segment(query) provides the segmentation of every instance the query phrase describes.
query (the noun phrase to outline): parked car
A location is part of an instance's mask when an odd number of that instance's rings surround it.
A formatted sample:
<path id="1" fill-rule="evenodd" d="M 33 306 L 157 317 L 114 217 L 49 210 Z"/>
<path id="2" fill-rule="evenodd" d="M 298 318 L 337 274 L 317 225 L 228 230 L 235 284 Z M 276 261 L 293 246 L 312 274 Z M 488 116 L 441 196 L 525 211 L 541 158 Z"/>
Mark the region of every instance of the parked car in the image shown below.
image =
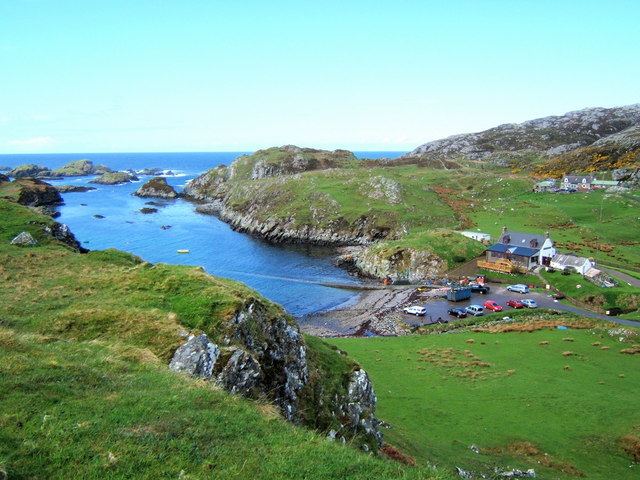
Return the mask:
<path id="1" fill-rule="evenodd" d="M 558 293 L 554 293 L 552 296 L 553 299 L 558 300 L 564 299 L 566 298 L 565 294 L 564 294 L 560 292 L 556 292 Z"/>
<path id="2" fill-rule="evenodd" d="M 412 306 L 403 308 L 404 313 L 415 315 L 418 316 L 424 316 L 426 313 L 426 308 L 421 306 Z"/>
<path id="3" fill-rule="evenodd" d="M 532 299 L 525 299 L 521 301 L 524 306 L 528 308 L 537 308 L 538 306 L 536 301 Z"/>
<path id="4" fill-rule="evenodd" d="M 526 306 L 520 301 L 515 299 L 511 299 L 506 302 L 506 305 L 513 308 L 518 309 L 524 308 Z"/>
<path id="5" fill-rule="evenodd" d="M 470 287 L 472 293 L 477 293 L 486 294 L 490 291 L 490 287 L 488 286 L 477 284 L 471 284 Z"/>
<path id="6" fill-rule="evenodd" d="M 485 308 L 480 305 L 471 305 L 467 307 L 466 307 L 465 311 L 466 311 L 468 315 L 475 316 L 480 316 L 484 315 L 484 309 Z"/>
<path id="7" fill-rule="evenodd" d="M 451 308 L 448 310 L 448 314 L 457 318 L 465 318 L 467 317 L 467 313 L 465 309 L 455 307 L 457 308 Z"/>
<path id="8" fill-rule="evenodd" d="M 514 285 L 509 285 L 507 288 L 508 291 L 513 292 L 520 293 L 524 294 L 529 293 L 529 289 L 527 285 L 521 284 L 516 284 Z"/>
<path id="9" fill-rule="evenodd" d="M 501 312 L 502 310 L 502 305 L 501 305 L 497 302 L 493 300 L 487 300 L 483 305 L 487 310 L 491 310 L 493 312 Z"/>

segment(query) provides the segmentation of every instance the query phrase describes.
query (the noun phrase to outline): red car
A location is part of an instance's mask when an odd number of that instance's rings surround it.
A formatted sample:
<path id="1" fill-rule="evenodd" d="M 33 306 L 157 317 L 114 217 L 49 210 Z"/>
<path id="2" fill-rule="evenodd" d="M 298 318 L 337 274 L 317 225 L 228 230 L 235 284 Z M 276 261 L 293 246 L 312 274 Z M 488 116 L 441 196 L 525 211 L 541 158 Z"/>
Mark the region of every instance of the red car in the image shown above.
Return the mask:
<path id="1" fill-rule="evenodd" d="M 503 310 L 503 307 L 501 306 L 496 302 L 492 300 L 488 300 L 484 302 L 484 306 L 485 308 L 494 312 L 499 312 Z"/>
<path id="2" fill-rule="evenodd" d="M 513 308 L 518 309 L 523 308 L 526 306 L 520 301 L 515 299 L 511 299 L 506 302 L 506 305 Z"/>

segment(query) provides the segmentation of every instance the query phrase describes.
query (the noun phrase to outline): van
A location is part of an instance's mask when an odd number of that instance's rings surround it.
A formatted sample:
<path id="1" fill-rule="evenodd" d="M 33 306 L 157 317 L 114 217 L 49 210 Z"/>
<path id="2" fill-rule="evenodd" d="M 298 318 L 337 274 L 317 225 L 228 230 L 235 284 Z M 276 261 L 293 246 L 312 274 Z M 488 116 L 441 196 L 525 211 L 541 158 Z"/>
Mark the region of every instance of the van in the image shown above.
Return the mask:
<path id="1" fill-rule="evenodd" d="M 484 315 L 484 309 L 482 306 L 478 305 L 470 305 L 465 309 L 468 314 L 472 316 L 480 316 Z"/>
<path id="2" fill-rule="evenodd" d="M 517 284 L 513 285 L 509 285 L 507 288 L 508 291 L 513 292 L 524 294 L 529 293 L 529 289 L 527 285 L 521 284 Z"/>

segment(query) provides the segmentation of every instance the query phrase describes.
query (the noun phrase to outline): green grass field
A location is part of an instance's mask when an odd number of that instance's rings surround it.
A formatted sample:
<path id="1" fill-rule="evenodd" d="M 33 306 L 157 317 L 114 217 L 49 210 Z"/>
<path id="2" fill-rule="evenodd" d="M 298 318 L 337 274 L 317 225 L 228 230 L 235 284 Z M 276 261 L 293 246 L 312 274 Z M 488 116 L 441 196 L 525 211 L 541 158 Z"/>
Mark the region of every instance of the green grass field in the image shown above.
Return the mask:
<path id="1" fill-rule="evenodd" d="M 176 347 L 182 343 L 181 330 L 205 331 L 214 341 L 223 337 L 237 308 L 248 301 L 259 302 L 266 308 L 267 321 L 282 310 L 242 284 L 209 276 L 198 268 L 149 264 L 129 254 L 112 250 L 78 254 L 45 234 L 42 227 L 53 221 L 22 206 L 0 200 L 0 477 L 12 479 L 247 478 L 261 479 L 338 478 L 361 479 L 375 478 L 450 479 L 449 473 L 428 468 L 410 468 L 400 463 L 363 453 L 354 446 L 327 441 L 326 434 L 287 423 L 269 399 L 249 400 L 222 391 L 212 383 L 184 377 L 168 370 L 168 361 Z M 311 427 L 331 424 L 328 397 L 321 406 L 317 400 L 340 391 L 355 362 L 337 353 L 319 339 L 306 338 L 310 381 L 299 394 L 301 412 Z M 26 248 L 9 245 L 9 241 L 22 230 L 30 231 L 40 244 Z"/>
<path id="2" fill-rule="evenodd" d="M 373 379 L 379 399 L 379 414 L 392 426 L 386 433 L 386 439 L 421 461 L 448 467 L 459 466 L 478 472 L 493 470 L 493 466 L 504 467 L 534 468 L 541 478 L 571 479 L 582 473 L 591 479 L 635 479 L 640 475 L 640 465 L 635 465 L 619 443 L 621 437 L 639 431 L 640 413 L 636 407 L 640 382 L 640 356 L 621 354 L 620 350 L 629 346 L 600 331 L 572 329 L 567 331 L 545 330 L 528 333 L 472 333 L 357 339 L 332 339 L 331 343 L 346 351 L 363 365 Z M 479 446 L 481 453 L 470 451 L 470 445 Z"/>

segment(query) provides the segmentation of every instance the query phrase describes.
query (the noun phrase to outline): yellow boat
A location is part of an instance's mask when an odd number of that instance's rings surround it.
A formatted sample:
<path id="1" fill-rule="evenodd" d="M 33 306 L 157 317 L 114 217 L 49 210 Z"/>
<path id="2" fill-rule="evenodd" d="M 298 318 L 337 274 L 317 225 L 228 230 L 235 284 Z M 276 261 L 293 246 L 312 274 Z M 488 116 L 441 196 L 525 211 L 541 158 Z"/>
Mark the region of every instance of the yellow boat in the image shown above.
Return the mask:
<path id="1" fill-rule="evenodd" d="M 190 253 L 190 250 L 186 249 L 179 249 L 178 248 L 177 253 L 184 254 Z"/>

